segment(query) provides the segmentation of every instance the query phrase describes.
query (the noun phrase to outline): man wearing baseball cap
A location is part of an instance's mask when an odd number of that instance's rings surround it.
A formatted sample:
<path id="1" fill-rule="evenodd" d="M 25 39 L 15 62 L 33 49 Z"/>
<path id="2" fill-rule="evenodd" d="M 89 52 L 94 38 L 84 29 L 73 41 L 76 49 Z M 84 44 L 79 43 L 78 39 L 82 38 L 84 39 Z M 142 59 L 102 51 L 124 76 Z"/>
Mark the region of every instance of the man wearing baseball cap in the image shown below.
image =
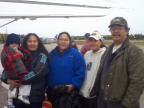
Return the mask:
<path id="1" fill-rule="evenodd" d="M 86 33 L 84 37 L 85 37 L 85 43 L 82 47 L 80 51 L 80 53 L 84 56 L 86 52 L 90 50 L 89 41 L 88 42 L 90 34 L 91 33 Z"/>
<path id="2" fill-rule="evenodd" d="M 95 91 L 90 95 L 98 94 L 97 98 L 97 102 L 98 108 L 139 108 L 139 100 L 144 88 L 144 54 L 142 50 L 135 45 L 129 41 L 128 37 L 129 29 L 127 21 L 122 17 L 115 17 L 115 18 L 111 20 L 109 27 L 113 41 L 113 44 L 109 46 L 102 57 L 100 66 L 98 72 L 97 76 L 97 80 L 94 85 L 93 89 L 95 89 Z"/>

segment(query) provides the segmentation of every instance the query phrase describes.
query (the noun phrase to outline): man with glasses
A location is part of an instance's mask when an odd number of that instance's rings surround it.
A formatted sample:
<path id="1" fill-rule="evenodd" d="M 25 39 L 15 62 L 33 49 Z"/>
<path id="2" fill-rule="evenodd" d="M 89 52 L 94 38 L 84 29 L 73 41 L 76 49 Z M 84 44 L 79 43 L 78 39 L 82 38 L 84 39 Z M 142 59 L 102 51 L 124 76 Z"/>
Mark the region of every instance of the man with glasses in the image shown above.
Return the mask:
<path id="1" fill-rule="evenodd" d="M 98 94 L 97 99 L 98 108 L 139 108 L 139 100 L 144 88 L 144 55 L 142 50 L 135 45 L 129 41 L 128 37 L 129 29 L 127 22 L 123 17 L 114 17 L 116 18 L 112 19 L 109 26 L 113 41 L 113 44 L 108 47 L 106 51 L 102 57 L 100 67 L 98 72 L 97 79 L 95 82 L 93 89 L 93 93 L 91 93 L 91 95 Z"/>

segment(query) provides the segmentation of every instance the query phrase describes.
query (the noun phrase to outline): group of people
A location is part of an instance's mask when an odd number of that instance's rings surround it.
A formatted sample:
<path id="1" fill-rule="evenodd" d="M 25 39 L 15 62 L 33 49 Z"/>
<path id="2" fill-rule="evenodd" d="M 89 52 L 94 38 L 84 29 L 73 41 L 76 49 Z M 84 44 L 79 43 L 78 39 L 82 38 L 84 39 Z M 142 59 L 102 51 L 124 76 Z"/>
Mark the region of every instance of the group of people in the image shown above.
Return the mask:
<path id="1" fill-rule="evenodd" d="M 9 88 L 8 95 L 8 100 L 7 104 L 4 108 L 42 108 L 42 104 L 46 92 L 47 98 L 52 104 L 53 108 L 140 108 L 139 104 L 139 100 L 144 88 L 144 54 L 142 50 L 128 40 L 129 32 L 130 29 L 126 20 L 122 17 L 116 17 L 110 21 L 110 25 L 108 26 L 112 36 L 113 44 L 108 47 L 107 48 L 103 41 L 103 37 L 98 31 L 94 31 L 92 34 L 86 33 L 85 36 L 86 43 L 79 52 L 75 42 L 68 32 L 62 32 L 59 34 L 57 42 L 58 46 L 49 53 L 48 52 L 37 35 L 33 33 L 26 35 L 20 47 L 20 37 L 16 34 L 11 34 L 7 36 L 7 41 L 2 52 L 1 57 L 1 61 L 4 68 L 1 79 L 3 82 L 5 87 Z"/>

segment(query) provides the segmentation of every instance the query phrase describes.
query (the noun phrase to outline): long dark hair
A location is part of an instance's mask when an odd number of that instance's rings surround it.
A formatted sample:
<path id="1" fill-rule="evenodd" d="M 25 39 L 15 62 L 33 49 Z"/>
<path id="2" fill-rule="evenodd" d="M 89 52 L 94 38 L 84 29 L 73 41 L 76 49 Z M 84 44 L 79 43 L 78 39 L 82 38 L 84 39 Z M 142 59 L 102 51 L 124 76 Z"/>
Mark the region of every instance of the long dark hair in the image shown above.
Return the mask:
<path id="1" fill-rule="evenodd" d="M 105 47 L 106 49 L 106 46 L 104 42 L 100 39 L 100 41 L 103 43 L 99 46 L 102 48 Z"/>
<path id="2" fill-rule="evenodd" d="M 77 48 L 76 42 L 74 42 L 76 44 L 74 46 L 72 46 L 73 41 L 72 43 L 71 41 L 71 45 L 73 49 L 74 48 L 78 50 L 78 46 Z"/>
<path id="3" fill-rule="evenodd" d="M 30 33 L 26 35 L 23 41 L 21 46 L 27 49 L 28 49 L 27 46 L 27 41 L 29 38 L 29 37 L 33 35 L 34 36 L 35 36 L 38 41 L 38 47 L 37 51 L 40 53 L 44 53 L 47 57 L 47 61 L 51 60 L 50 59 L 50 57 L 48 51 L 44 46 L 40 39 L 37 35 L 38 34 L 32 33 Z"/>

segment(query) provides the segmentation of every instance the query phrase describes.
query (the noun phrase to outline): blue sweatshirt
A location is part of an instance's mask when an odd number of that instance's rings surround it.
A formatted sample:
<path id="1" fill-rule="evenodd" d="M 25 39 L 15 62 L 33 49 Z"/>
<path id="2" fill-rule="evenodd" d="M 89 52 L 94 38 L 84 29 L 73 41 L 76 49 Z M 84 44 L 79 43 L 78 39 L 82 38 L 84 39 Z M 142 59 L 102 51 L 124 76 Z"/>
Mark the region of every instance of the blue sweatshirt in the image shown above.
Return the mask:
<path id="1" fill-rule="evenodd" d="M 70 45 L 62 54 L 60 57 L 58 55 L 55 50 L 52 50 L 50 53 L 51 61 L 50 59 L 49 67 L 50 71 L 48 75 L 47 82 L 47 86 L 49 87 L 53 87 L 59 84 L 63 84 L 67 85 L 71 84 L 73 87 L 74 88 L 80 88 L 84 80 L 85 76 L 85 71 L 86 67 L 83 56 L 78 52 L 79 51 L 73 48 L 72 49 Z"/>

